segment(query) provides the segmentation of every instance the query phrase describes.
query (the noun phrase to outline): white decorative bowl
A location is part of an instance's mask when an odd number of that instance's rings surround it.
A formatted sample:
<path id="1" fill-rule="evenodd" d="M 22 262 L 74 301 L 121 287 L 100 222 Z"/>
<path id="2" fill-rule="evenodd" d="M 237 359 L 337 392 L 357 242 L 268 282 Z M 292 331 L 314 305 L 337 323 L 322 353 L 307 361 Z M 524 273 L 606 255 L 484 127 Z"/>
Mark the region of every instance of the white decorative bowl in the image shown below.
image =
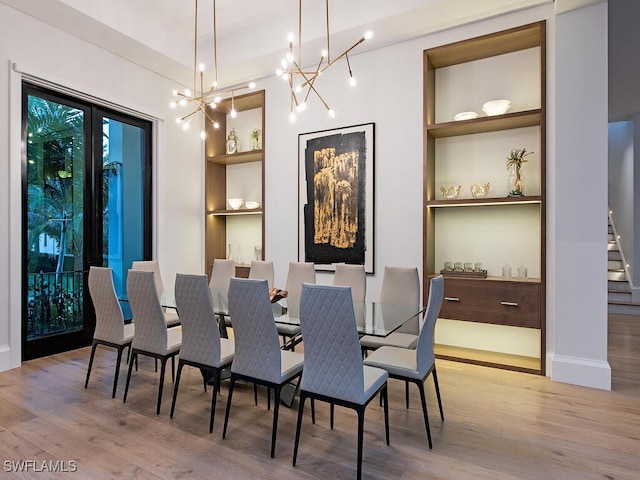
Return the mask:
<path id="1" fill-rule="evenodd" d="M 505 113 L 509 110 L 511 106 L 511 101 L 504 99 L 489 101 L 483 104 L 482 109 L 485 114 L 489 116 L 501 115 Z"/>
<path id="2" fill-rule="evenodd" d="M 479 116 L 476 112 L 471 111 L 467 112 L 463 112 L 457 113 L 454 117 L 454 121 L 460 121 L 479 118 L 477 117 Z"/>
<path id="3" fill-rule="evenodd" d="M 250 209 L 255 209 L 259 208 L 260 204 L 259 202 L 255 201 L 246 201 L 245 204 L 245 208 Z"/>
<path id="4" fill-rule="evenodd" d="M 243 205 L 244 203 L 244 199 L 240 198 L 228 198 L 227 200 L 231 209 L 236 210 L 240 209 Z"/>

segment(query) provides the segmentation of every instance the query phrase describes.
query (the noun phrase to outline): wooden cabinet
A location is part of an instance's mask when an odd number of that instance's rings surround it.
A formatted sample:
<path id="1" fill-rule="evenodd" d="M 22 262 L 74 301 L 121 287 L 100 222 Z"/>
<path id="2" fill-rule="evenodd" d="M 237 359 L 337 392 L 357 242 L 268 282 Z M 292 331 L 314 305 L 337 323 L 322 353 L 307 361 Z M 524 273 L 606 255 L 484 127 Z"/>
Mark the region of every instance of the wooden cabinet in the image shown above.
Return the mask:
<path id="1" fill-rule="evenodd" d="M 546 22 L 539 22 L 430 49 L 424 51 L 424 237 L 423 248 L 424 296 L 428 295 L 428 279 L 439 273 L 445 262 L 481 262 L 488 273 L 488 278 L 445 277 L 445 299 L 436 331 L 436 353 L 445 352 L 441 356 L 469 362 L 540 373 L 545 371 L 546 163 Z M 534 152 L 523 165 L 525 188 L 523 196 L 509 196 L 506 159 L 512 149 L 523 149 Z M 511 109 L 505 113 L 489 116 L 481 112 L 484 102 L 497 99 L 510 99 Z M 470 187 L 489 183 L 489 194 L 475 199 Z M 445 198 L 441 191 L 460 186 L 460 193 L 456 199 Z M 455 121 L 454 116 L 461 112 L 476 112 L 477 118 Z M 526 278 L 516 278 L 517 267 L 522 264 L 529 270 Z M 511 265 L 514 277 L 502 278 L 502 266 Z"/>
<path id="2" fill-rule="evenodd" d="M 251 259 L 264 259 L 264 176 L 265 158 L 264 137 L 265 127 L 264 90 L 224 100 L 217 105 L 216 109 L 209 109 L 208 113 L 212 120 L 206 124 L 206 212 L 205 251 L 206 261 L 205 270 L 209 275 L 215 258 L 233 258 L 236 262 L 236 275 L 247 276 Z M 232 129 L 239 140 L 238 148 L 232 153 L 227 153 L 227 139 Z M 234 210 L 228 202 L 228 198 L 239 198 L 244 200 L 243 206 Z M 258 142 L 252 141 L 252 133 L 259 129 Z M 257 202 L 257 207 L 251 204 L 246 202 Z"/>

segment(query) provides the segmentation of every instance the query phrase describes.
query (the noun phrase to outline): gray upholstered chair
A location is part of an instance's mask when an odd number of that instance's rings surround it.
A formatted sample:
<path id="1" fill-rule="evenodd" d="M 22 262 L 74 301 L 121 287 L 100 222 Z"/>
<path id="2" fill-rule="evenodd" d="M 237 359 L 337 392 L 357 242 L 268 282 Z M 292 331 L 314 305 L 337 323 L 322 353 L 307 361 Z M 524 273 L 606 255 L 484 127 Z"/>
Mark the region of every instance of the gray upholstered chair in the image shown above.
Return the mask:
<path id="1" fill-rule="evenodd" d="M 290 315 L 298 316 L 299 312 L 299 301 L 303 283 L 307 283 L 312 284 L 316 282 L 316 278 L 315 267 L 313 263 L 297 262 L 290 262 L 287 277 L 285 288 L 287 292 L 287 305 Z M 278 333 L 286 344 L 288 340 L 293 351 L 301 332 L 300 327 L 296 325 L 282 324 L 277 324 Z"/>
<path id="2" fill-rule="evenodd" d="M 210 416 L 210 434 L 213 430 L 217 396 L 220 386 L 220 372 L 231 364 L 234 352 L 234 341 L 220 337 L 216 317 L 211 298 L 206 275 L 195 275 L 177 274 L 175 284 L 175 298 L 182 327 L 182 341 L 172 402 L 170 417 L 173 418 L 181 376 L 182 369 L 186 364 L 214 374 L 211 378 L 213 389 Z M 204 377 L 205 392 L 208 377 Z"/>
<path id="3" fill-rule="evenodd" d="M 275 271 L 274 270 L 274 265 L 272 261 L 255 261 L 255 260 L 251 262 L 249 274 L 249 279 L 262 279 L 267 280 L 269 289 L 273 286 Z"/>
<path id="4" fill-rule="evenodd" d="M 121 307 L 116 294 L 111 268 L 90 266 L 88 281 L 90 295 L 94 306 L 96 318 L 96 327 L 94 332 L 91 353 L 84 387 L 87 388 L 97 345 L 103 345 L 117 349 L 117 356 L 112 394 L 112 398 L 115 398 L 123 350 L 127 348 L 131 351 L 131 346 L 134 335 L 134 324 L 125 324 Z"/>
<path id="5" fill-rule="evenodd" d="M 366 295 L 366 277 L 365 270 L 363 265 L 355 265 L 340 263 L 335 265 L 334 285 L 345 286 L 350 286 L 353 300 L 355 302 L 364 302 Z"/>
<path id="6" fill-rule="evenodd" d="M 271 447 L 271 458 L 275 455 L 276 436 L 281 390 L 283 386 L 302 374 L 303 362 L 303 354 L 280 349 L 277 330 L 270 301 L 267 280 L 261 280 L 233 278 L 230 284 L 228 298 L 230 311 L 234 324 L 235 352 L 231 370 L 231 376 L 223 432 L 225 439 L 235 382 L 241 380 L 265 386 L 275 392 Z"/>
<path id="7" fill-rule="evenodd" d="M 432 443 L 424 387 L 424 383 L 427 377 L 432 373 L 440 412 L 441 420 L 444 421 L 444 416 L 437 376 L 433 346 L 434 342 L 434 330 L 443 300 L 444 290 L 444 280 L 442 275 L 432 279 L 430 283 L 429 298 L 424 320 L 421 326 L 416 350 L 389 346 L 384 346 L 371 353 L 364 361 L 365 365 L 382 368 L 388 371 L 390 377 L 399 379 L 417 384 L 420 393 L 424 419 L 427 433 L 429 448 L 432 448 Z"/>
<path id="8" fill-rule="evenodd" d="M 235 276 L 235 262 L 231 259 L 214 259 L 209 284 L 212 300 L 216 311 L 225 311 L 228 309 L 227 296 L 231 278 Z M 222 315 L 220 326 L 221 334 L 227 338 L 226 327 L 232 327 L 230 315 Z"/>
<path id="9" fill-rule="evenodd" d="M 158 260 L 152 260 L 150 261 L 136 261 L 132 262 L 132 269 L 137 270 L 154 272 L 154 276 L 155 284 L 159 300 L 162 301 L 162 294 L 164 290 L 164 286 L 161 275 Z M 163 314 L 168 327 L 178 326 L 180 322 L 179 317 L 175 309 L 162 307 Z"/>
<path id="10" fill-rule="evenodd" d="M 420 283 L 417 267 L 391 267 L 387 266 L 384 271 L 379 299 L 379 303 L 402 304 L 416 306 L 420 304 Z M 367 335 L 363 336 L 360 341 L 363 350 L 374 350 L 381 346 L 386 345 L 412 349 L 416 346 L 419 332 L 418 317 L 408 321 L 397 330 L 386 337 L 379 337 Z"/>
<path id="11" fill-rule="evenodd" d="M 157 405 L 157 415 L 160 411 L 166 365 L 166 361 L 170 358 L 172 362 L 172 378 L 174 373 L 175 363 L 175 357 L 180 351 L 182 331 L 180 326 L 168 329 L 157 293 L 153 272 L 132 269 L 128 271 L 127 286 L 127 293 L 135 321 L 136 329 L 133 341 L 123 402 L 126 402 L 133 365 L 138 355 L 149 356 L 161 361 L 161 366 Z"/>
<path id="12" fill-rule="evenodd" d="M 386 441 L 389 445 L 389 436 L 387 394 L 387 373 L 384 369 L 363 365 L 350 287 L 340 286 L 312 285 L 304 284 L 300 304 L 300 319 L 304 341 L 304 359 L 305 365 L 300 386 L 300 397 L 293 460 L 294 467 L 296 463 L 305 399 L 324 401 L 334 405 L 350 408 L 357 412 L 358 425 L 357 478 L 361 479 L 364 417 L 365 408 L 379 391 L 383 397 Z"/>

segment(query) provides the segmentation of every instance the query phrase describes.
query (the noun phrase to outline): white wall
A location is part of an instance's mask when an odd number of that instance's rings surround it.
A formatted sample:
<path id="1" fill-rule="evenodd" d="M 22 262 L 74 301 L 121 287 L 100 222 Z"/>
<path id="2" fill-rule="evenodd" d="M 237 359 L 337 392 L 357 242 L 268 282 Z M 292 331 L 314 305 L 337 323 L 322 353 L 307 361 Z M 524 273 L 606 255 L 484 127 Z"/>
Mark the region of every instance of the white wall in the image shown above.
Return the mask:
<path id="1" fill-rule="evenodd" d="M 176 85 L 168 80 L 4 5 L 0 4 L 0 178 L 0 295 L 0 371 L 18 366 L 21 359 L 20 340 L 21 318 L 21 206 L 20 155 L 21 75 L 11 70 L 11 62 L 16 62 L 20 68 L 52 81 L 139 111 L 156 118 L 157 143 L 156 148 L 155 183 L 156 206 L 154 230 L 156 256 L 160 259 L 166 284 L 172 287 L 176 270 L 203 273 L 203 149 L 196 132 L 185 133 L 177 129 L 168 108 L 171 92 Z"/>
<path id="2" fill-rule="evenodd" d="M 556 84 L 555 118 L 556 124 L 556 155 L 550 166 L 550 175 L 554 180 L 551 208 L 555 211 L 553 228 L 556 234 L 547 240 L 554 250 L 555 264 L 549 269 L 555 284 L 555 298 L 551 304 L 553 327 L 548 336 L 547 348 L 553 380 L 609 389 L 611 384 L 611 373 L 607 358 L 607 262 L 606 257 L 607 179 L 607 69 L 607 4 L 599 4 L 559 14 L 556 18 L 555 80 Z"/>

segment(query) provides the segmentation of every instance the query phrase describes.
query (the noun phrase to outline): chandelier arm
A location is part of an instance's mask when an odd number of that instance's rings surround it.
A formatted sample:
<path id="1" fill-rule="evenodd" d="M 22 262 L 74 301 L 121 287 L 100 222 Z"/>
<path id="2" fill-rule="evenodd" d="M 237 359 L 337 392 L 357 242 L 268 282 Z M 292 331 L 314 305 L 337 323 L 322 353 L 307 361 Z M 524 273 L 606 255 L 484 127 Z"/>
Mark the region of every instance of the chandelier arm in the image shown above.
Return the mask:
<path id="1" fill-rule="evenodd" d="M 299 0 L 299 8 L 298 29 L 298 64 L 301 64 L 301 47 L 302 43 L 301 38 L 301 34 L 302 26 L 301 28 L 302 18 L 302 0 Z"/>
<path id="2" fill-rule="evenodd" d="M 327 62 L 330 63 L 330 43 L 329 22 L 329 0 L 326 0 L 326 33 L 327 55 Z"/>
<path id="3" fill-rule="evenodd" d="M 194 96 L 196 91 L 197 67 L 197 43 L 198 21 L 198 0 L 195 0 L 195 4 L 194 27 L 194 49 L 193 80 L 193 90 Z"/>

